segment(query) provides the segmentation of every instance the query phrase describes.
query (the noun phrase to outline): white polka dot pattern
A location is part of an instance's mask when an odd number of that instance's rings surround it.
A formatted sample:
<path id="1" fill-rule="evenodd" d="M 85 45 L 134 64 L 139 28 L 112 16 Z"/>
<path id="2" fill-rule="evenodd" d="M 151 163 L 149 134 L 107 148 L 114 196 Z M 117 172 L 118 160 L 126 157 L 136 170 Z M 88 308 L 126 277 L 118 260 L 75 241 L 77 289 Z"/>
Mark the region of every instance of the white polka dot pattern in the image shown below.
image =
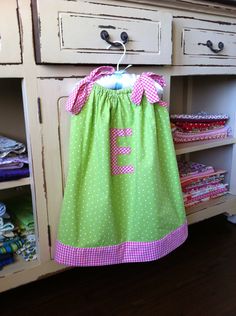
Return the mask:
<path id="1" fill-rule="evenodd" d="M 80 114 L 71 117 L 69 167 L 58 231 L 58 240 L 55 257 L 58 262 L 70 265 L 96 265 L 155 260 L 173 250 L 184 241 L 187 236 L 187 227 L 182 194 L 167 109 L 157 104 L 151 105 L 147 97 L 141 97 L 141 106 L 137 106 L 130 100 L 131 89 L 111 90 L 95 84 Z"/>

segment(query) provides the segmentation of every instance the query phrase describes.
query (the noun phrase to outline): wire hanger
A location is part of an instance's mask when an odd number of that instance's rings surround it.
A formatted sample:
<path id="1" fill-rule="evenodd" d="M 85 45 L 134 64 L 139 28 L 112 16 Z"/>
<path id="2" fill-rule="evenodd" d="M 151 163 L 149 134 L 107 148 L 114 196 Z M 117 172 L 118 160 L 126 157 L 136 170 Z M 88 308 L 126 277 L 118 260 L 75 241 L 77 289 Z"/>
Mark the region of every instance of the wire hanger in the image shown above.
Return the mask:
<path id="1" fill-rule="evenodd" d="M 121 63 L 126 54 L 126 47 L 124 43 L 120 41 L 113 41 L 113 43 L 119 43 L 123 48 L 123 53 L 121 57 L 120 58 L 117 63 L 116 70 L 117 72 L 123 72 L 127 69 L 132 66 L 131 64 L 126 67 L 126 68 L 121 71 L 120 71 L 119 66 L 120 68 L 120 63 Z M 110 45 L 106 48 L 109 49 L 113 46 L 111 45 Z"/>

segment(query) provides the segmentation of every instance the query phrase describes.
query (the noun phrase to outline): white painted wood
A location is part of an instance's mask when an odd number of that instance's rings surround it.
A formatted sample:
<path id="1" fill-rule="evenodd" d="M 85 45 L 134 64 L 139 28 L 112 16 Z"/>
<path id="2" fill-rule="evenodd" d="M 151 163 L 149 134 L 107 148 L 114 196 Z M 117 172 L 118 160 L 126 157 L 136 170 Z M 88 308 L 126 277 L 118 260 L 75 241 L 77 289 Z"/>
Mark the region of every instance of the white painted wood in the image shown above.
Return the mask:
<path id="1" fill-rule="evenodd" d="M 198 12 L 207 14 L 208 16 L 215 15 L 227 17 L 230 16 L 234 18 L 236 15 L 236 7 L 231 5 L 226 5 L 223 3 L 217 3 L 214 1 L 208 0 L 210 1 L 188 0 L 158 0 L 158 4 L 156 0 L 129 0 L 128 2 L 140 5 L 145 5 L 146 8 L 149 4 L 153 7 L 159 6 L 165 9 L 166 7 L 170 11 L 174 10 L 174 12 L 187 13 L 189 12 L 190 14 L 195 16 Z M 94 1 L 100 1 L 98 0 L 94 0 Z"/>
<path id="2" fill-rule="evenodd" d="M 25 261 L 23 257 L 22 256 L 18 256 L 14 259 L 16 260 L 13 264 L 7 265 L 9 266 L 4 267 L 4 269 L 0 271 L 0 279 L 2 278 L 6 278 L 10 275 L 21 272 L 22 271 L 26 271 L 29 269 L 33 269 L 31 268 L 39 265 L 39 264 L 38 260 L 30 261 L 29 262 Z"/>
<path id="3" fill-rule="evenodd" d="M 22 186 L 29 185 L 31 184 L 31 180 L 28 176 L 28 178 L 24 178 L 17 180 L 2 182 L 0 182 L 0 190 L 11 189 L 9 188 L 14 188 Z"/>
<path id="4" fill-rule="evenodd" d="M 37 11 L 34 16 L 36 28 L 35 27 L 38 50 L 38 62 L 43 63 L 100 63 L 104 64 L 117 63 L 121 55 L 121 48 L 115 48 L 107 49 L 108 45 L 100 36 L 100 31 L 105 30 L 109 33 L 111 41 L 120 41 L 120 34 L 125 31 L 129 35 L 129 40 L 126 45 L 127 53 L 123 61 L 126 64 L 171 64 L 171 58 L 172 47 L 171 38 L 171 22 L 172 18 L 170 14 L 165 12 L 160 14 L 155 10 L 135 9 L 123 4 L 122 6 L 114 4 L 110 5 L 103 5 L 80 1 L 72 1 L 52 0 L 49 2 L 46 0 L 41 0 L 36 2 L 33 7 L 35 12 L 37 4 Z M 40 28 L 40 32 L 36 31 Z"/>
<path id="5" fill-rule="evenodd" d="M 165 76 L 167 84 L 164 93 L 165 99 L 170 105 L 171 112 L 207 110 L 208 111 L 226 112 L 231 116 L 230 124 L 234 136 L 225 140 L 186 145 L 177 149 L 177 153 L 187 155 L 194 159 L 221 167 L 227 168 L 231 194 L 236 195 L 236 148 L 235 107 L 236 91 L 235 87 L 236 77 L 235 54 L 230 41 L 235 35 L 235 25 L 226 23 L 236 23 L 235 9 L 205 1 L 181 0 L 154 1 L 150 0 L 127 1 L 101 0 L 86 1 L 78 0 L 71 1 L 61 0 L 32 0 L 34 16 L 36 41 L 41 48 L 36 49 L 33 43 L 31 8 L 31 0 L 8 0 L 0 4 L 0 29 L 0 34 L 17 30 L 17 36 L 13 34 L 11 42 L 4 37 L 1 41 L 2 49 L 14 45 L 18 48 L 8 51 L 6 62 L 20 63 L 22 54 L 23 64 L 3 64 L 0 51 L 0 131 L 7 131 L 27 142 L 31 162 L 31 178 L 22 180 L 21 185 L 29 182 L 32 192 L 37 228 L 39 260 L 33 263 L 18 262 L 1 271 L 0 292 L 18 286 L 64 269 L 51 260 L 56 234 L 67 169 L 69 129 L 69 117 L 64 110 L 66 98 L 79 78 L 85 76 L 94 68 L 93 64 L 117 63 L 122 51 L 106 50 L 106 45 L 99 37 L 100 26 L 105 25 L 111 36 L 111 40 L 119 39 L 121 30 L 127 31 L 131 39 L 127 45 L 128 53 L 123 62 L 135 64 L 129 72 L 140 73 L 148 70 Z M 189 224 L 226 212 L 236 214 L 236 197 L 228 194 L 227 197 L 216 199 L 192 208 L 187 217 Z M 196 56 L 194 47 L 196 39 L 202 39 L 203 29 L 206 36 L 213 36 L 215 40 L 223 40 L 230 44 L 229 57 L 201 56 L 204 46 L 198 44 Z M 184 55 L 180 44 L 178 53 L 175 46 L 181 39 L 182 29 L 176 34 L 175 23 L 181 20 L 179 16 L 186 17 L 184 27 L 189 28 L 191 36 L 185 35 L 187 42 L 186 50 L 188 54 Z M 41 97 L 42 111 L 42 123 L 39 119 L 37 97 Z M 0 187 L 2 197 L 3 191 L 13 191 L 8 183 L 2 183 Z M 172 52 L 171 22 L 174 16 L 174 27 L 173 38 L 175 45 Z M 47 230 L 49 224 L 51 229 L 52 247 L 50 247 Z M 46 64 L 35 64 L 34 49 L 37 53 L 38 61 Z M 10 61 L 9 57 L 18 55 L 16 61 Z M 20 50 L 20 41 L 19 28 L 21 32 L 22 52 Z M 174 65 L 171 65 L 171 56 L 174 52 Z M 14 187 L 20 182 L 11 182 Z M 107 26 L 116 26 L 116 30 Z M 195 59 L 194 64 L 188 61 Z M 30 188 L 24 185 L 23 189 Z M 179 53 L 180 58 L 176 61 Z"/>
<path id="6" fill-rule="evenodd" d="M 37 264 L 37 262 L 32 264 L 27 265 L 27 269 L 25 269 L 25 264 L 24 267 L 23 265 L 21 271 L 19 268 L 17 273 L 11 273 L 6 276 L 2 275 L 0 278 L 0 292 L 2 292 L 16 287 L 17 286 L 31 282 L 36 280 L 40 280 L 44 275 L 44 277 L 52 275 L 61 270 L 65 270 L 66 268 L 64 266 L 56 264 L 55 262 L 51 261 L 41 264 Z"/>
<path id="7" fill-rule="evenodd" d="M 236 65 L 236 25 L 234 20 L 231 26 L 230 23 L 224 23 L 217 20 L 208 21 L 200 19 L 191 18 L 185 17 L 187 18 L 173 18 L 174 45 L 173 60 L 174 65 Z M 220 42 L 224 43 L 224 49 L 220 52 L 216 53 L 212 51 L 205 45 L 208 39 L 213 43 L 213 48 L 218 49 L 218 43 Z"/>
<path id="8" fill-rule="evenodd" d="M 0 64 L 10 64 L 12 63 L 16 64 L 22 62 L 21 54 L 20 31 L 18 23 L 17 8 L 17 0 L 9 0 L 7 1 L 0 1 Z"/>
<path id="9" fill-rule="evenodd" d="M 29 159 L 30 177 L 12 181 L 4 182 L 0 182 L 0 200 L 4 202 L 8 207 L 7 201 L 14 197 L 21 199 L 21 195 L 26 192 L 32 195 L 32 212 L 34 217 L 36 244 L 38 234 L 34 190 L 33 185 L 34 181 L 32 171 L 32 163 L 30 147 L 29 131 L 26 126 L 26 112 L 24 109 L 22 94 L 22 80 L 9 78 L 5 79 L 1 78 L 0 81 L 0 134 L 24 143 L 26 146 Z M 27 264 L 27 262 L 22 261 L 18 261 L 3 269 L 0 273 L 0 277 L 4 277 L 6 275 L 15 273 L 27 267 L 31 267 L 31 263 Z"/>
<path id="10" fill-rule="evenodd" d="M 220 147 L 228 145 L 235 144 L 236 142 L 236 138 L 232 137 L 229 137 L 225 139 L 218 139 L 212 140 L 200 141 L 185 143 L 175 144 L 175 147 L 176 155 L 180 155 L 197 151 L 207 150 L 211 148 Z"/>
<path id="11" fill-rule="evenodd" d="M 64 189 L 65 181 L 67 170 L 68 149 L 69 141 L 70 115 L 66 112 L 64 107 L 67 97 L 72 90 L 78 80 L 73 78 L 74 79 L 62 79 L 64 80 L 46 79 L 38 80 L 38 89 L 41 101 L 42 111 L 42 126 L 44 161 L 46 188 L 49 226 L 51 226 L 51 243 L 52 241 L 51 253 L 52 259 L 53 256 L 59 218 Z"/>
<path id="12" fill-rule="evenodd" d="M 227 195 L 214 199 L 202 203 L 186 210 L 188 224 L 192 224 L 223 213 L 231 214 L 235 214 L 236 210 L 236 197 L 235 195 L 227 194 Z"/>

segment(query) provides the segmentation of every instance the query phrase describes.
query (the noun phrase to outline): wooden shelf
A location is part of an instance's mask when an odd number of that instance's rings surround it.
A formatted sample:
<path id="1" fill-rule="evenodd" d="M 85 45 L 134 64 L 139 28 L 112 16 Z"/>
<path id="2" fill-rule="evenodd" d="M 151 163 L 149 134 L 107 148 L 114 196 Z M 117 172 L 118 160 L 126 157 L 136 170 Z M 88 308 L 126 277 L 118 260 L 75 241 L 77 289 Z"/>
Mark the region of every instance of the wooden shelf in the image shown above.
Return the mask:
<path id="1" fill-rule="evenodd" d="M 30 185 L 31 181 L 30 183 L 30 177 L 26 177 L 28 178 L 24 178 L 17 180 L 10 181 L 4 182 L 0 182 L 0 190 L 7 189 L 8 189 L 21 186 Z"/>
<path id="2" fill-rule="evenodd" d="M 192 224 L 211 217 L 214 216 L 221 214 L 221 213 L 236 214 L 236 195 L 228 194 L 225 195 L 205 202 L 203 202 L 197 205 L 186 209 L 187 218 L 188 224 Z"/>
<path id="3" fill-rule="evenodd" d="M 25 259 L 21 256 L 16 255 L 15 257 L 16 261 L 15 262 L 4 267 L 2 269 L 0 272 L 0 279 L 6 277 L 11 274 L 21 272 L 39 265 L 39 261 L 38 260 L 28 261 L 28 262 L 24 260 Z"/>
<path id="4" fill-rule="evenodd" d="M 192 152 L 204 150 L 211 148 L 213 148 L 227 145 L 234 144 L 236 143 L 236 138 L 232 137 L 228 137 L 224 139 L 221 139 L 210 140 L 191 142 L 187 143 L 175 144 L 175 147 L 176 155 L 179 155 Z"/>

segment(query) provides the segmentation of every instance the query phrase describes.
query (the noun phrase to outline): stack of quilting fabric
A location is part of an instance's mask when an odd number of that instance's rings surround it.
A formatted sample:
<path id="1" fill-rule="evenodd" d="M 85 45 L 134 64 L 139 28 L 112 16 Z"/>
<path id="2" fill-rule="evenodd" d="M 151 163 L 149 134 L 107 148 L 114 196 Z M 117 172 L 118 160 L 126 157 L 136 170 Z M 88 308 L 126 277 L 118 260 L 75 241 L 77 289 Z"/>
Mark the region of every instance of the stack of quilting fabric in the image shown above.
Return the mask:
<path id="1" fill-rule="evenodd" d="M 185 207 L 193 206 L 201 202 L 205 201 L 224 195 L 228 193 L 228 184 L 224 183 L 226 171 L 224 170 L 216 170 L 212 166 L 208 166 L 200 163 L 184 161 L 178 161 L 178 164 L 183 195 Z"/>
<path id="2" fill-rule="evenodd" d="M 173 138 L 175 143 L 183 143 L 204 140 L 216 139 L 225 138 L 230 135 L 230 127 L 226 124 L 229 119 L 229 116 L 225 114 L 210 114 L 203 112 L 195 114 L 171 114 L 170 119 L 172 124 L 172 128 Z"/>
<path id="3" fill-rule="evenodd" d="M 6 211 L 6 205 L 2 202 L 0 202 L 0 269 L 9 264 L 14 262 L 14 254 L 18 250 L 23 246 L 23 240 L 17 234 L 15 227 L 12 220 L 9 215 Z"/>
<path id="4" fill-rule="evenodd" d="M 6 137 L 0 135 L 0 182 L 6 181 L 15 180 L 29 176 L 28 158 L 26 153 L 26 149 L 25 145 L 21 143 Z"/>
<path id="5" fill-rule="evenodd" d="M 36 242 L 34 222 L 32 208 L 31 196 L 28 194 L 18 197 L 12 198 L 4 202 L 0 202 L 0 269 L 9 264 L 15 262 L 16 256 L 19 255 L 23 257 L 27 261 L 31 261 L 37 259 L 36 250 Z"/>
<path id="6" fill-rule="evenodd" d="M 13 198 L 9 200 L 7 205 L 9 210 L 9 214 L 10 214 L 13 220 L 14 224 L 18 231 L 18 235 L 23 242 L 23 246 L 17 250 L 17 254 L 22 255 L 26 261 L 31 261 L 37 259 L 36 252 L 36 245 L 35 228 L 33 214 L 31 195 L 29 194 L 25 194 L 18 198 Z"/>

